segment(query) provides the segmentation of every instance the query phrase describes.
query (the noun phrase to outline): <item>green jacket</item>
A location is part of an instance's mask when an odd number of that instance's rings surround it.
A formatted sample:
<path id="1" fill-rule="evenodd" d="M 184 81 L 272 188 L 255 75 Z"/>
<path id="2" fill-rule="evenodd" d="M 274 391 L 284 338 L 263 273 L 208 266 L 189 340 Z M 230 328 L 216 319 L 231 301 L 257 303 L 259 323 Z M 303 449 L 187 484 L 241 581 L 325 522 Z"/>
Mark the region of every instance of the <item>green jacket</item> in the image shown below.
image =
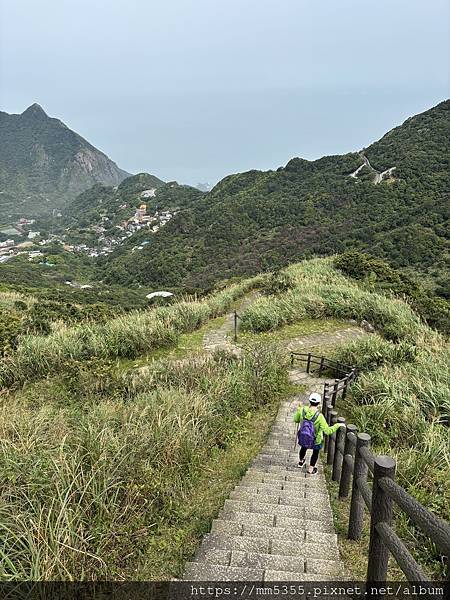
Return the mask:
<path id="1" fill-rule="evenodd" d="M 332 426 L 329 426 L 326 421 L 324 416 L 321 412 L 314 422 L 315 438 L 315 444 L 318 445 L 322 443 L 323 439 L 323 434 L 328 435 L 332 435 L 340 426 L 338 423 Z M 294 423 L 301 423 L 303 420 L 303 412 L 306 419 L 311 420 L 315 413 L 315 410 L 308 406 L 300 406 L 296 412 L 294 416 Z"/>

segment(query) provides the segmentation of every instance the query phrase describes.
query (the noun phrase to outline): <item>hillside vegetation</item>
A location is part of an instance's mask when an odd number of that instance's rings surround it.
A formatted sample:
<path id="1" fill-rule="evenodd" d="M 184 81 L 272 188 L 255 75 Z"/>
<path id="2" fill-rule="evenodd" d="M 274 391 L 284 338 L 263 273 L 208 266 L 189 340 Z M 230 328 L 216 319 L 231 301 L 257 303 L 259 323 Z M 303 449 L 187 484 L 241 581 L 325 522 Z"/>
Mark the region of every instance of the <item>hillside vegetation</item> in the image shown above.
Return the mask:
<path id="1" fill-rule="evenodd" d="M 188 299 L 172 305 L 139 311 L 134 311 L 104 323 L 98 322 L 87 323 L 76 327 L 67 327 L 63 325 L 48 335 L 26 335 L 22 337 L 13 352 L 7 353 L 0 362 L 0 387 L 10 386 L 53 374 L 65 369 L 76 368 L 77 364 L 92 359 L 108 359 L 133 358 L 159 348 L 174 345 L 181 333 L 193 331 L 208 320 L 221 314 L 231 307 L 232 303 L 260 283 L 261 278 L 253 278 L 231 286 L 202 300 Z"/>
<path id="2" fill-rule="evenodd" d="M 407 267 L 430 275 L 435 281 L 444 277 L 448 263 L 448 215 L 450 179 L 450 124 L 449 115 L 450 101 L 446 101 L 427 111 L 411 118 L 360 153 L 324 157 L 313 162 L 294 157 L 285 167 L 266 172 L 252 171 L 227 177 L 211 191 L 192 203 L 152 238 L 152 245 L 144 249 L 133 262 L 125 248 L 120 249 L 106 261 L 104 273 L 107 280 L 125 284 L 146 283 L 205 288 L 216 280 L 235 275 L 250 274 L 281 267 L 298 259 L 337 253 L 350 249 L 369 249 L 378 257 L 389 259 L 397 267 Z M 364 169 L 355 177 L 350 176 L 362 163 L 365 156 L 373 167 Z M 396 169 L 376 184 L 374 175 L 392 167 Z"/>
<path id="3" fill-rule="evenodd" d="M 370 433 L 376 453 L 394 455 L 398 464 L 397 479 L 408 491 L 428 508 L 445 519 L 450 519 L 450 488 L 448 476 L 450 465 L 450 367 L 448 345 L 444 337 L 428 327 L 406 302 L 382 293 L 367 290 L 364 285 L 350 280 L 335 270 L 330 259 L 321 259 L 290 266 L 276 276 L 275 281 L 284 283 L 280 291 L 262 298 L 246 310 L 242 316 L 242 329 L 255 332 L 275 330 L 288 323 L 294 323 L 306 317 L 323 318 L 366 319 L 375 326 L 377 333 L 338 349 L 334 357 L 345 364 L 356 365 L 360 372 L 347 401 L 336 408 L 362 431 Z M 417 529 L 410 527 L 407 518 L 400 516 L 397 527 L 407 539 L 411 550 L 429 563 L 431 569 L 435 569 L 440 559 L 439 553 Z"/>
<path id="4" fill-rule="evenodd" d="M 366 288 L 335 269 L 332 259 L 318 259 L 293 265 L 277 273 L 242 281 L 201 300 L 185 300 L 167 307 L 135 312 L 103 323 L 62 328 L 45 337 L 32 335 L 22 338 L 17 348 L 0 361 L 2 395 L 0 415 L 1 533 L 4 545 L 0 560 L 0 579 L 162 579 L 180 575 L 182 568 L 221 507 L 223 501 L 261 445 L 275 412 L 278 399 L 288 392 L 286 356 L 272 346 L 269 334 L 258 342 L 258 332 L 277 332 L 285 324 L 328 319 L 369 319 L 378 333 L 337 350 L 335 355 L 343 362 L 357 365 L 361 373 L 346 402 L 337 408 L 361 430 L 371 434 L 375 451 L 394 455 L 398 462 L 398 481 L 427 507 L 444 518 L 448 517 L 449 421 L 450 416 L 448 358 L 444 338 L 428 327 L 406 302 Z M 252 332 L 253 341 L 239 357 L 222 353 L 180 359 L 152 358 L 148 351 L 176 344 L 179 334 L 195 330 L 232 306 L 234 301 L 256 287 L 263 295 L 242 312 L 242 328 Z M 421 554 L 435 576 L 439 555 L 404 518 L 397 518 L 397 527 L 414 552 Z M 132 365 L 127 359 L 141 356 L 144 360 Z M 4 296 L 4 303 L 22 300 Z"/>
<path id="5" fill-rule="evenodd" d="M 0 412 L 0 464 L 1 480 L 0 530 L 3 545 L 0 561 L 0 580 L 22 580 L 163 579 L 180 574 L 183 562 L 194 550 L 200 536 L 207 531 L 210 521 L 261 443 L 277 399 L 286 391 L 286 374 L 277 355 L 260 351 L 251 353 L 241 360 L 223 356 L 181 363 L 155 363 L 151 369 L 118 377 L 109 371 L 85 373 L 68 379 L 56 378 L 28 388 L 3 402 Z"/>

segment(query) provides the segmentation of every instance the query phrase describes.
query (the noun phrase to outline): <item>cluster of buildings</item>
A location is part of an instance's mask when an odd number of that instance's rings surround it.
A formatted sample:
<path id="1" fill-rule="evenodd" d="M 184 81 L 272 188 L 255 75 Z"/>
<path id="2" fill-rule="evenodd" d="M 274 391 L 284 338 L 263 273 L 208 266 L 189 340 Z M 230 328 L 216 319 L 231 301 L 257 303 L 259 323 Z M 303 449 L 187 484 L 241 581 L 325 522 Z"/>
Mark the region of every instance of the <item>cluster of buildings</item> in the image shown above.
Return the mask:
<path id="1" fill-rule="evenodd" d="M 0 264 L 10 259 L 21 254 L 27 253 L 30 261 L 43 256 L 42 252 L 36 249 L 37 245 L 44 246 L 55 242 L 63 245 L 64 251 L 86 254 L 93 258 L 112 253 L 120 245 L 138 231 L 147 228 L 151 233 L 155 233 L 172 219 L 179 209 L 156 211 L 152 214 L 147 213 L 147 203 L 141 203 L 136 209 L 134 215 L 115 226 L 117 234 L 111 235 L 111 226 L 108 226 L 109 217 L 105 216 L 100 217 L 99 222 L 91 227 L 91 231 L 98 235 L 97 242 L 94 247 L 85 243 L 66 243 L 66 235 L 61 236 L 51 235 L 51 239 L 38 240 L 41 236 L 40 232 L 29 230 L 29 227 L 35 223 L 34 219 L 21 218 L 10 231 L 9 235 L 27 235 L 28 240 L 17 244 L 12 238 L 0 243 Z M 155 196 L 155 189 L 146 190 L 140 194 L 140 198 L 151 198 Z M 142 250 L 151 240 L 145 240 L 132 250 Z M 126 209 L 128 205 L 124 204 L 119 209 Z"/>
<path id="2" fill-rule="evenodd" d="M 125 220 L 119 225 L 117 226 L 119 229 L 133 233 L 140 230 L 145 227 L 149 227 L 152 232 L 156 232 L 168 222 L 169 222 L 178 211 L 176 209 L 160 211 L 156 210 L 153 215 L 147 214 L 147 205 L 143 202 L 136 210 L 134 216 L 129 219 Z"/>
<path id="3" fill-rule="evenodd" d="M 26 254 L 30 262 L 45 255 L 41 250 L 34 249 L 36 244 L 27 241 L 16 244 L 14 240 L 9 239 L 3 242 L 0 242 L 0 264 L 8 261 L 8 260 L 17 256 Z M 50 244 L 51 240 L 42 240 L 38 244 L 42 246 Z"/>
<path id="4" fill-rule="evenodd" d="M 64 244 L 64 250 L 71 252 L 77 252 L 86 254 L 91 257 L 97 257 L 106 255 L 111 253 L 126 240 L 135 233 L 145 228 L 149 229 L 152 233 L 156 233 L 160 228 L 170 221 L 177 212 L 177 209 L 160 211 L 156 210 L 153 214 L 147 214 L 147 204 L 141 203 L 135 211 L 134 215 L 115 226 L 118 231 L 116 236 L 111 236 L 104 225 L 109 221 L 109 217 L 102 217 L 100 223 L 92 226 L 90 230 L 99 235 L 97 247 L 91 247 L 86 244 Z M 151 241 L 146 240 L 139 245 L 133 248 L 141 250 Z M 119 209 L 126 209 L 127 205 L 122 205 Z M 147 190 L 148 193 L 153 190 Z"/>

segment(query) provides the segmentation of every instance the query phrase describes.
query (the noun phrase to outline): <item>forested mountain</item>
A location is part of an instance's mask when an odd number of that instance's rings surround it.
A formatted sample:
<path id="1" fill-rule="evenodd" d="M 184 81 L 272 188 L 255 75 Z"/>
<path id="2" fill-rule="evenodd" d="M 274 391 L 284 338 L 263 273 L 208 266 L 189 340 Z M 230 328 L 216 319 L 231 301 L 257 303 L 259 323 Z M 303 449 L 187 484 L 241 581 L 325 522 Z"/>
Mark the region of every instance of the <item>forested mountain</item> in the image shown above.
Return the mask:
<path id="1" fill-rule="evenodd" d="M 98 183 L 115 186 L 129 175 L 102 153 L 58 119 L 49 117 L 38 104 L 33 104 L 21 114 L 8 114 L 0 111 L 0 193 L 0 217 L 31 216 L 49 213 L 54 207 L 59 207 L 67 200 Z"/>
<path id="2" fill-rule="evenodd" d="M 198 288 L 208 287 L 218 279 L 276 268 L 304 257 L 340 252 L 350 248 L 370 249 L 373 254 L 390 259 L 394 265 L 431 273 L 439 282 L 448 259 L 448 217 L 450 180 L 449 139 L 450 130 L 449 115 L 450 101 L 446 101 L 408 120 L 362 151 L 339 156 L 327 156 L 315 161 L 293 158 L 285 167 L 266 172 L 252 171 L 227 177 L 210 192 L 195 199 L 152 237 L 152 242 L 131 260 L 126 245 L 116 251 L 103 264 L 106 279 L 128 285 L 133 283 Z"/>

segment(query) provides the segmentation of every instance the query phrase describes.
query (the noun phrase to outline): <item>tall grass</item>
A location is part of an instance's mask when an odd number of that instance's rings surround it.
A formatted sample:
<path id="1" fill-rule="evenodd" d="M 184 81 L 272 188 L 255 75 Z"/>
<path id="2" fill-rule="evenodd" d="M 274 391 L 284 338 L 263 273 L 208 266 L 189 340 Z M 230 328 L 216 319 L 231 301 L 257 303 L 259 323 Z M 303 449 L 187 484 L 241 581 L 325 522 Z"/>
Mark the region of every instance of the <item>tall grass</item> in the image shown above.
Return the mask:
<path id="1" fill-rule="evenodd" d="M 296 283 L 294 288 L 281 295 L 275 295 L 261 298 L 246 310 L 242 316 L 242 330 L 256 332 L 269 331 L 305 318 L 322 318 L 329 317 L 343 319 L 369 320 L 385 338 L 394 341 L 402 339 L 406 341 L 415 339 L 425 327 L 415 313 L 402 301 L 364 290 L 333 269 L 330 259 L 317 259 L 293 265 L 284 270 Z"/>
<path id="2" fill-rule="evenodd" d="M 365 340 L 359 340 L 335 351 L 335 358 L 342 361 L 349 361 L 359 367 L 361 374 L 352 386 L 350 398 L 340 408 L 345 411 L 347 419 L 356 424 L 358 430 L 370 433 L 374 451 L 379 454 L 388 454 L 396 458 L 397 466 L 397 480 L 413 496 L 430 510 L 450 521 L 450 486 L 449 482 L 450 462 L 450 376 L 448 348 L 444 339 L 437 333 L 429 331 L 427 336 L 418 336 L 415 346 L 405 341 L 394 344 L 373 336 Z M 396 520 L 397 529 L 419 559 L 427 564 L 432 575 L 439 577 L 445 576 L 442 558 L 433 545 L 410 521 L 407 516 L 399 511 Z"/>
<path id="3" fill-rule="evenodd" d="M 398 469 L 397 478 L 408 491 L 428 508 L 444 518 L 449 518 L 450 496 L 449 474 L 450 468 L 450 380 L 448 347 L 444 338 L 421 321 L 408 304 L 398 299 L 366 290 L 333 269 L 330 259 L 318 259 L 291 266 L 284 270 L 290 283 L 290 289 L 261 298 L 246 310 L 242 316 L 242 329 L 255 332 L 270 331 L 305 318 L 320 318 L 329 317 L 360 320 L 365 319 L 375 326 L 377 333 L 336 350 L 334 358 L 343 363 L 356 365 L 360 373 L 346 402 L 337 406 L 359 430 L 370 433 L 375 453 L 392 455 L 397 459 Z M 403 515 L 399 515 L 397 525 L 412 549 L 418 550 L 436 576 L 435 567 L 440 558 L 434 547 Z"/>
<path id="4" fill-rule="evenodd" d="M 181 364 L 162 362 L 145 371 L 119 378 L 109 373 L 113 381 L 106 393 L 88 384 L 70 392 L 72 403 L 66 403 L 64 394 L 56 382 L 44 382 L 28 388 L 3 402 L 0 414 L 0 533 L 2 540 L 0 559 L 0 579 L 131 579 L 137 576 L 135 569 L 161 524 L 176 523 L 179 517 L 176 507 L 186 501 L 212 452 L 220 448 L 224 453 L 235 432 L 240 430 L 248 413 L 268 404 L 285 392 L 287 381 L 286 372 L 276 351 L 254 350 L 240 359 L 222 354 Z M 41 398 L 44 384 L 47 389 L 47 399 Z"/>
<path id="5" fill-rule="evenodd" d="M 176 344 L 179 334 L 193 331 L 211 318 L 221 314 L 230 308 L 235 301 L 260 284 L 263 278 L 256 277 L 231 286 L 201 301 L 195 300 L 183 300 L 169 307 L 161 307 L 144 311 L 135 311 L 104 323 L 89 323 L 74 327 L 61 327 L 56 331 L 47 336 L 28 336 L 23 338 L 15 352 L 0 362 L 0 387 L 5 387 L 53 374 L 61 370 L 68 361 L 80 361 L 95 357 L 107 359 L 132 358 L 159 348 Z"/>
<path id="6" fill-rule="evenodd" d="M 22 303 L 29 307 L 30 305 L 35 303 L 36 299 L 28 295 L 22 294 L 18 292 L 10 291 L 0 291 L 0 308 L 11 309 L 15 309 L 15 303 L 18 302 Z"/>

